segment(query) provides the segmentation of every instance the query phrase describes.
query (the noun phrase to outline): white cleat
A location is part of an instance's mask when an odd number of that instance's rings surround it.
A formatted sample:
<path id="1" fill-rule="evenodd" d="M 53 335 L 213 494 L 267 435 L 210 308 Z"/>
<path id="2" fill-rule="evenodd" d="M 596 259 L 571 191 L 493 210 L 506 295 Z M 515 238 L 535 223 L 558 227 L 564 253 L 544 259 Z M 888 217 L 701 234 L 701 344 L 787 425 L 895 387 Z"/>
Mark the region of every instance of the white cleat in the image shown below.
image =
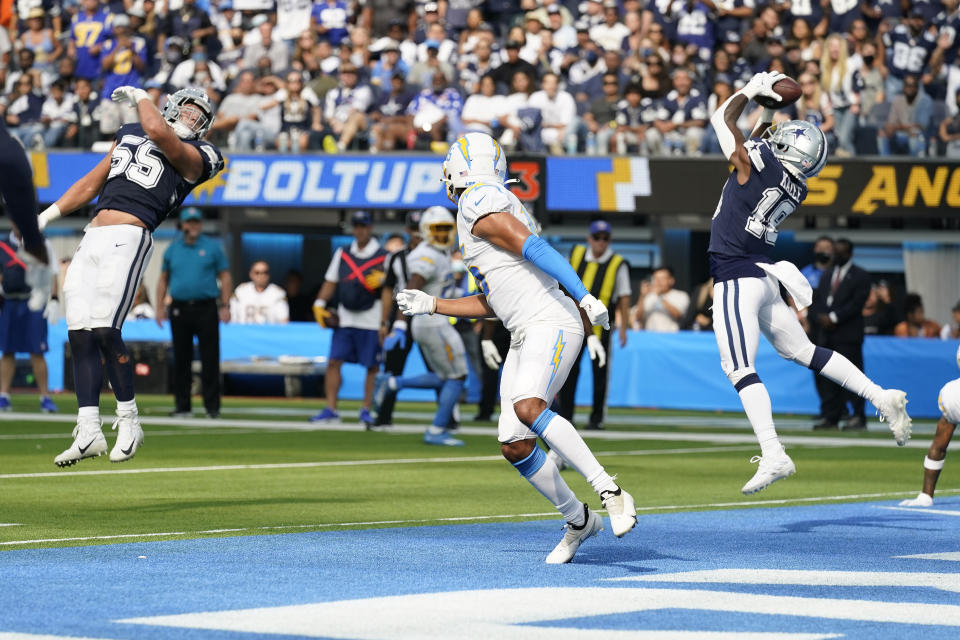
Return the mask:
<path id="1" fill-rule="evenodd" d="M 137 450 L 143 443 L 144 435 L 137 412 L 125 412 L 121 414 L 119 412 L 112 428 L 118 431 L 116 442 L 110 453 L 110 462 L 121 462 L 131 459 L 135 455 Z"/>
<path id="2" fill-rule="evenodd" d="M 55 457 L 55 464 L 60 467 L 65 467 L 73 465 L 83 459 L 99 456 L 107 452 L 107 444 L 101 429 L 101 423 L 99 419 L 86 419 L 79 420 L 72 433 L 74 440 L 70 447 Z"/>
<path id="3" fill-rule="evenodd" d="M 898 446 L 904 446 L 911 436 L 911 419 L 907 413 L 905 407 L 907 401 L 905 391 L 893 389 L 887 389 L 882 392 L 879 398 L 877 407 L 880 413 L 881 422 L 886 420 Z"/>
<path id="4" fill-rule="evenodd" d="M 742 494 L 747 495 L 761 491 L 774 482 L 792 475 L 796 472 L 795 464 L 783 450 L 779 455 L 762 456 L 755 456 L 751 459 L 751 463 L 759 463 L 757 473 L 742 487 Z"/>
<path id="5" fill-rule="evenodd" d="M 618 538 L 622 537 L 634 527 L 637 521 L 635 502 L 630 494 L 618 487 L 616 493 L 609 491 L 601 492 L 602 503 L 607 511 L 612 532 Z"/>
<path id="6" fill-rule="evenodd" d="M 566 531 L 562 540 L 548 556 L 545 561 L 548 564 L 563 564 L 571 562 L 582 542 L 595 535 L 602 530 L 602 520 L 598 515 L 589 510 L 588 506 L 584 504 L 585 521 L 583 526 L 578 528 L 568 523 L 565 526 Z"/>
<path id="7" fill-rule="evenodd" d="M 910 507 L 929 507 L 933 506 L 933 497 L 921 491 L 916 498 L 904 500 L 899 503 L 899 506 Z"/>

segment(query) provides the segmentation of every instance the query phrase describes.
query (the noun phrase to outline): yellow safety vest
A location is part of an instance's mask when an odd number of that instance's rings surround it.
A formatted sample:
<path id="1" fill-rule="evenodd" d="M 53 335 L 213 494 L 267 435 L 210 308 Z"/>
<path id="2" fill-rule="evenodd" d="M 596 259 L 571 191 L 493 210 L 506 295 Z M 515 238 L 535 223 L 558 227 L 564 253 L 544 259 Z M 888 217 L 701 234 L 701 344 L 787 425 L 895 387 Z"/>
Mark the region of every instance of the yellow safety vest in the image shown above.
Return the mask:
<path id="1" fill-rule="evenodd" d="M 617 272 L 621 264 L 625 262 L 624 258 L 615 252 L 610 259 L 604 263 L 585 260 L 587 248 L 585 245 L 576 245 L 571 252 L 570 261 L 571 265 L 589 292 L 609 309 L 611 305 L 611 299 L 615 285 Z M 597 337 L 601 336 L 603 330 L 601 326 L 596 326 L 592 328 Z M 614 315 L 614 310 L 610 309 L 610 317 L 612 321 Z"/>

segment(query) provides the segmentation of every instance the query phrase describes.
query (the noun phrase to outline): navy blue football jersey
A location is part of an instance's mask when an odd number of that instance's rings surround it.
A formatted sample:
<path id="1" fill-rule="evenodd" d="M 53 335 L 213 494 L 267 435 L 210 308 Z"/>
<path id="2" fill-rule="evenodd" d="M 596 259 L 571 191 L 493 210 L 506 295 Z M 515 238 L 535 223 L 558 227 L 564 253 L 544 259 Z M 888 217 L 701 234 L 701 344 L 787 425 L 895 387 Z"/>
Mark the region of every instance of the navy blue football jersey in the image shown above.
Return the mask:
<path id="1" fill-rule="evenodd" d="M 885 47 L 889 72 L 894 76 L 901 79 L 908 75 L 919 75 L 923 73 L 937 43 L 937 37 L 935 33 L 928 31 L 924 31 L 915 36 L 906 24 L 896 25 L 892 31 L 884 34 L 882 38 Z"/>
<path id="2" fill-rule="evenodd" d="M 792 176 L 775 156 L 767 140 L 753 139 L 744 143 L 752 166 L 748 181 L 743 186 L 738 183 L 736 169 L 731 173 L 724 187 L 711 224 L 711 236 L 708 250 L 712 275 L 716 282 L 742 277 L 764 277 L 767 273 L 755 264 L 759 262 L 772 263 L 768 255 L 777 238 L 777 228 L 803 201 L 807 194 L 806 184 Z"/>
<path id="3" fill-rule="evenodd" d="M 96 206 L 96 210 L 113 209 L 131 214 L 143 221 L 151 232 L 171 213 L 177 210 L 192 189 L 219 173 L 223 167 L 223 158 L 217 147 L 208 142 L 191 140 L 185 142 L 197 148 L 203 161 L 202 174 L 196 182 L 188 182 L 166 158 L 160 150 L 148 137 L 139 123 L 123 125 L 116 133 L 116 145 L 111 156 L 111 169 Z"/>

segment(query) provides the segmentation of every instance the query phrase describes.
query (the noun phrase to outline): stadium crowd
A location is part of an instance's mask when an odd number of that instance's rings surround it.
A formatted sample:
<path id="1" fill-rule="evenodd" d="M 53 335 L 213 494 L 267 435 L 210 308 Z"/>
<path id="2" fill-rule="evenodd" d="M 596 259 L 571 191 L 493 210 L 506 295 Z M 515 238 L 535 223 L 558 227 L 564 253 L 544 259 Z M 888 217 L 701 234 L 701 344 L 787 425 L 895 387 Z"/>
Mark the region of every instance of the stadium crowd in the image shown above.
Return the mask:
<path id="1" fill-rule="evenodd" d="M 231 150 L 445 150 L 448 143 L 467 130 L 495 134 L 508 150 L 554 153 L 690 155 L 719 152 L 708 118 L 713 109 L 757 71 L 778 70 L 798 79 L 804 94 L 778 117 L 807 119 L 820 126 L 839 156 L 870 153 L 960 157 L 960 68 L 957 57 L 958 0 L 653 0 L 437 0 L 1 0 L 0 5 L 0 112 L 13 133 L 29 147 L 90 147 L 135 118 L 131 109 L 109 101 L 112 90 L 120 85 L 141 85 L 160 103 L 166 94 L 187 85 L 204 87 L 219 109 L 211 137 Z M 745 113 L 740 126 L 747 133 L 758 114 Z"/>

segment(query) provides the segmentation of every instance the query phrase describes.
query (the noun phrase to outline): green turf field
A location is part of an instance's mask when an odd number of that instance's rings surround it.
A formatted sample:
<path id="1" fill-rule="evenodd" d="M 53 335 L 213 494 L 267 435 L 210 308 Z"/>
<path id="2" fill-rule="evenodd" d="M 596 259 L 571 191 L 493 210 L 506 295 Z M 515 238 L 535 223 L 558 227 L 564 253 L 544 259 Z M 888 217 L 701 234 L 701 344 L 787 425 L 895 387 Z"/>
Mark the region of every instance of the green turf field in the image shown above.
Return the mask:
<path id="1" fill-rule="evenodd" d="M 500 456 L 495 436 L 465 420 L 465 447 L 441 449 L 423 445 L 416 424 L 425 424 L 432 406 L 408 403 L 398 404 L 399 427 L 392 432 L 367 432 L 347 421 L 356 415 L 356 403 L 342 404 L 343 429 L 312 430 L 306 419 L 321 406 L 316 400 L 225 399 L 221 421 L 168 419 L 173 402 L 168 396 L 139 396 L 146 435 L 145 444 L 133 461 L 112 465 L 105 455 L 62 470 L 54 466 L 53 457 L 69 445 L 74 407 L 69 396 L 56 397 L 61 413 L 48 417 L 37 414 L 37 397 L 15 396 L 14 411 L 33 416 L 0 415 L 0 525 L 0 541 L 0 550 L 160 539 L 442 523 L 504 519 L 556 518 L 550 507 Z M 609 429 L 598 437 L 586 431 L 587 441 L 605 466 L 636 498 L 638 508 L 645 511 L 715 508 L 787 502 L 911 496 L 919 490 L 923 454 L 930 438 L 930 424 L 917 423 L 913 446 L 900 450 L 886 433 L 829 434 L 834 443 L 827 447 L 805 426 L 810 420 L 785 417 L 782 432 L 799 473 L 754 496 L 744 497 L 738 491 L 754 470 L 748 459 L 758 451 L 749 428 L 725 422 L 742 421 L 742 415 L 613 410 Z M 599 501 L 575 471 L 563 473 L 579 496 L 599 508 Z M 946 470 L 938 492 L 948 494 L 960 485 Z M 110 447 L 114 439 L 109 422 L 103 426 Z M 847 438 L 851 446 L 837 446 L 836 438 Z M 463 416 L 473 416 L 474 407 L 465 406 Z"/>

